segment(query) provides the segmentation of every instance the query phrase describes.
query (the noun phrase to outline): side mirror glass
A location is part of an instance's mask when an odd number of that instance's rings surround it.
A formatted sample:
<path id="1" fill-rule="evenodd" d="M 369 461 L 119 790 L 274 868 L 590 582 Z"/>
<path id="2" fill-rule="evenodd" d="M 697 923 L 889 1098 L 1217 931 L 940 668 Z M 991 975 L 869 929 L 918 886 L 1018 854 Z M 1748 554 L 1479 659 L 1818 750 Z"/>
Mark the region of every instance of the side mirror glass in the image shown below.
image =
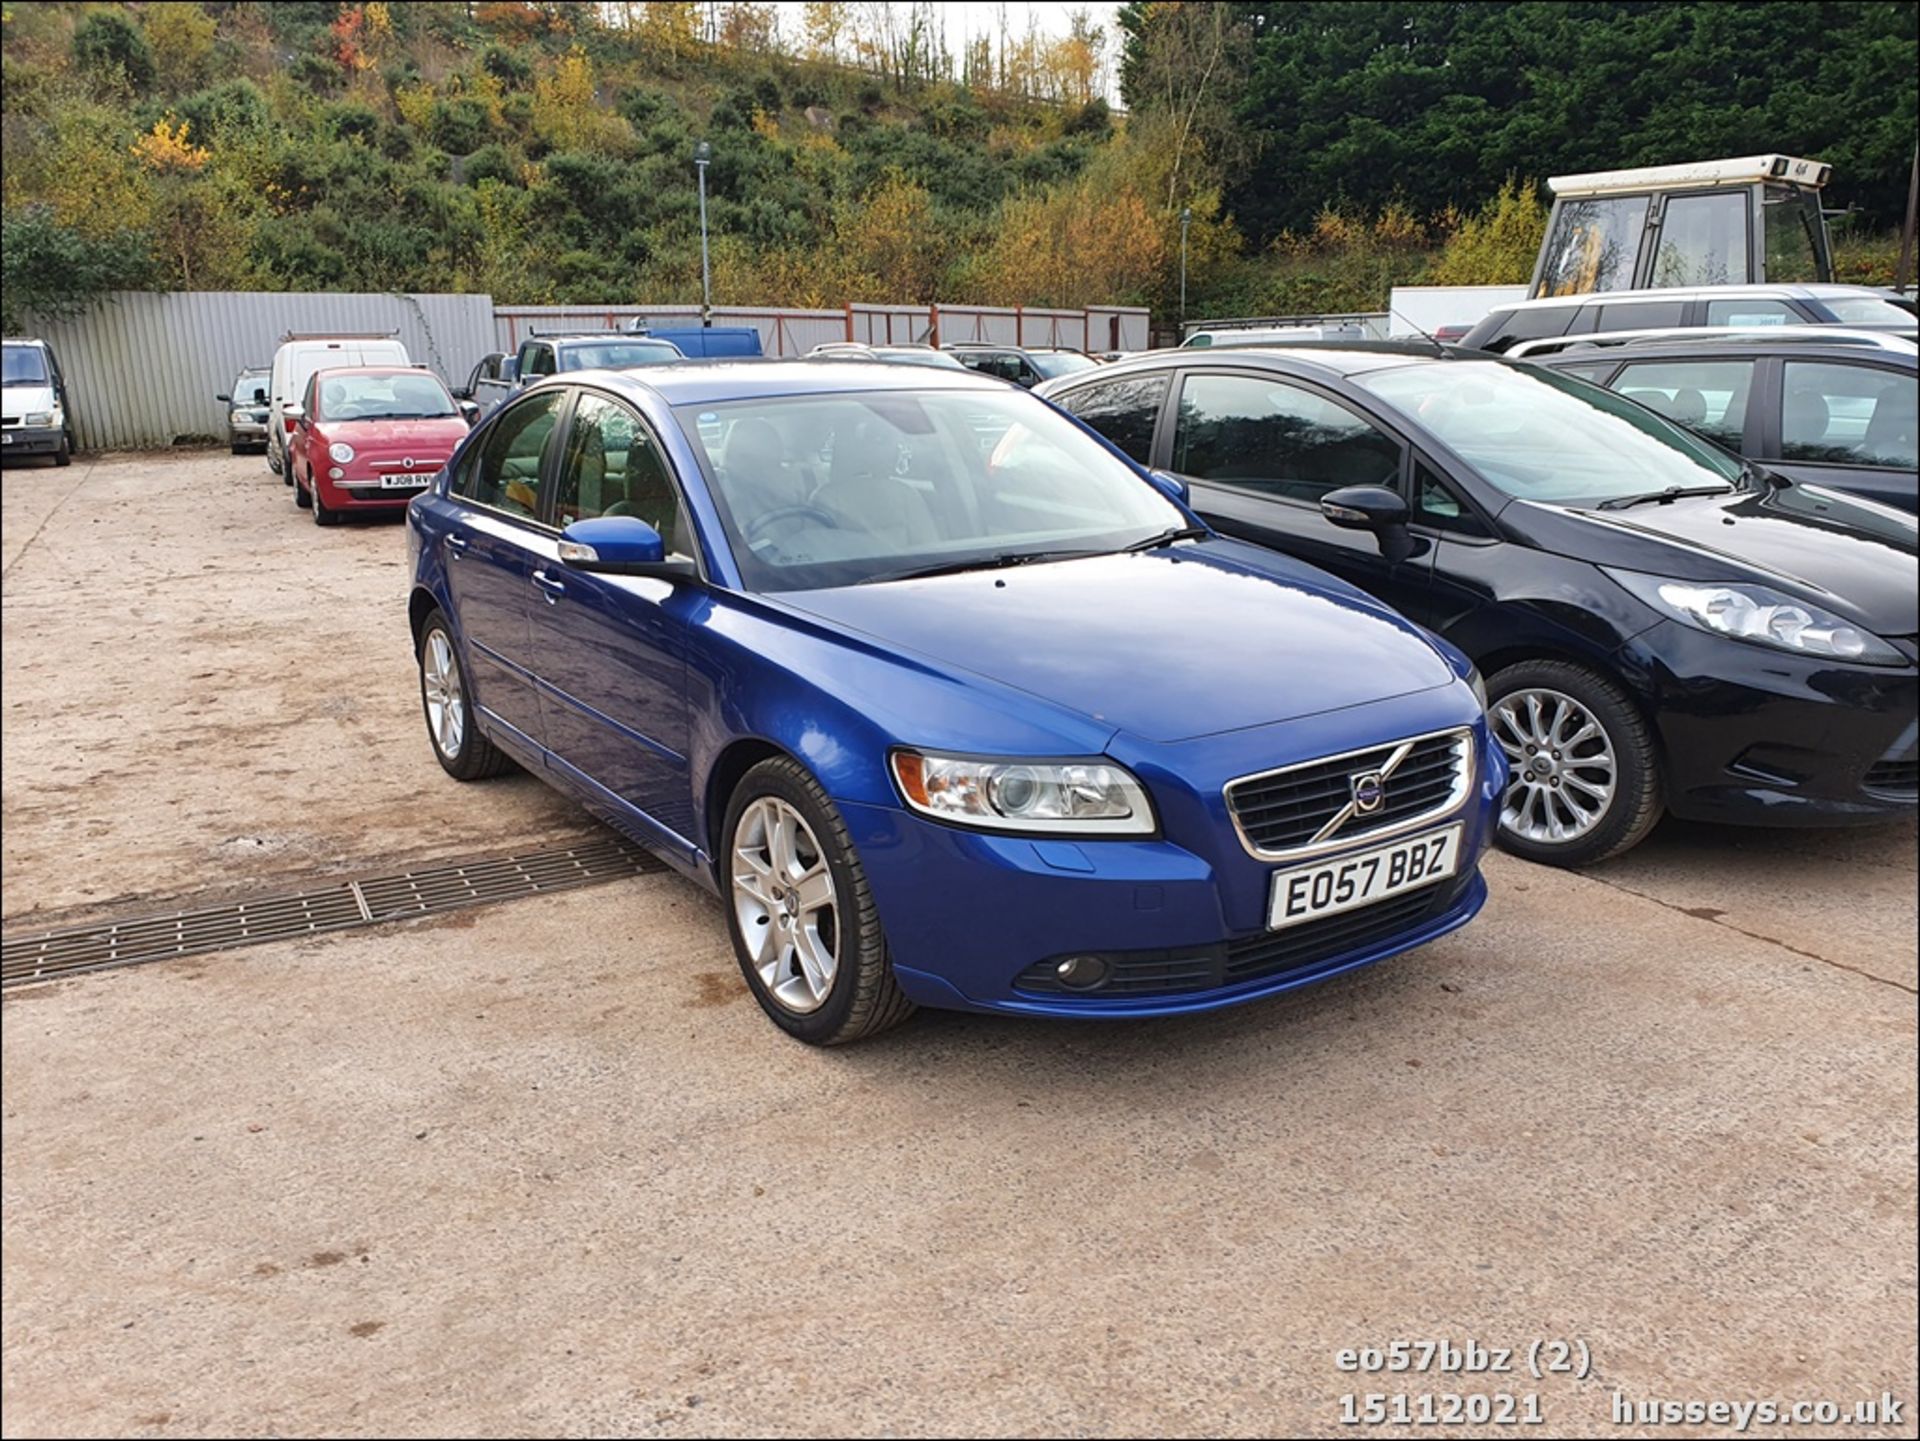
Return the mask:
<path id="1" fill-rule="evenodd" d="M 657 530 L 636 516 L 607 516 L 577 521 L 563 529 L 558 546 L 559 559 L 572 569 L 597 573 L 662 576 L 693 576 L 694 570 L 691 561 L 666 559 L 664 542 Z"/>
<path id="2" fill-rule="evenodd" d="M 457 408 L 470 427 L 476 423 L 479 416 L 479 407 L 477 403 L 463 396 L 457 400 Z"/>
<path id="3" fill-rule="evenodd" d="M 1160 491 L 1183 506 L 1190 506 L 1190 487 L 1186 481 L 1166 471 L 1156 469 L 1148 471 L 1148 477 Z"/>

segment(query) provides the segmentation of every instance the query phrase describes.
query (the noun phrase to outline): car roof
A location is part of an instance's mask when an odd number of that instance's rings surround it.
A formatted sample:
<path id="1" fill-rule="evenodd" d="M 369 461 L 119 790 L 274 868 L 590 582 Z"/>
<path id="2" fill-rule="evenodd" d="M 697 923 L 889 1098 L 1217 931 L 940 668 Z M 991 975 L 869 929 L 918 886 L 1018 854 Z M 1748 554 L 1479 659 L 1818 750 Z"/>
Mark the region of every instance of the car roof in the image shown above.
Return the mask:
<path id="1" fill-rule="evenodd" d="M 427 367 L 415 365 L 385 364 L 368 364 L 332 367 L 321 367 L 315 371 L 315 375 L 389 375 L 394 374 L 423 375 L 438 380 L 438 376 Z"/>
<path id="2" fill-rule="evenodd" d="M 1897 360 L 1920 358 L 1920 348 L 1911 334 L 1892 329 L 1866 330 L 1842 326 L 1805 324 L 1788 326 L 1715 327 L 1666 327 L 1541 338 L 1519 343 L 1508 351 L 1509 358 L 1551 362 L 1575 358 L 1590 364 L 1597 357 L 1624 355 L 1644 356 L 1648 351 L 1717 349 L 1731 351 L 1770 349 L 1799 355 L 1812 350 L 1886 354 Z"/>
<path id="3" fill-rule="evenodd" d="M 1242 365 L 1250 361 L 1283 360 L 1300 367 L 1316 369 L 1331 375 L 1350 375 L 1411 364 L 1499 359 L 1486 353 L 1423 343 L 1379 342 L 1319 343 L 1294 345 L 1268 344 L 1227 347 L 1171 347 L 1131 354 L 1099 368 L 1100 379 L 1114 378 L 1135 369 L 1157 369 L 1169 365 L 1191 366 L 1213 364 Z M 1070 377 L 1079 382 L 1094 372 L 1080 371 Z"/>
<path id="4" fill-rule="evenodd" d="M 1010 393 L 1006 383 L 965 370 L 917 366 L 881 366 L 864 359 L 842 360 L 829 356 L 809 359 L 757 358 L 688 361 L 621 370 L 600 369 L 569 372 L 557 377 L 543 377 L 531 390 L 556 384 L 589 384 L 654 393 L 670 407 L 778 397 L 892 390 L 965 390 L 997 395 Z"/>
<path id="5" fill-rule="evenodd" d="M 1552 296 L 1505 302 L 1492 307 L 1490 312 L 1573 305 L 1589 305 L 1664 300 L 1784 298 L 1788 299 L 1881 298 L 1871 287 L 1847 284 L 1770 282 L 1766 283 L 1596 291 L 1573 295 Z"/>
<path id="6" fill-rule="evenodd" d="M 22 338 L 8 337 L 0 342 L 6 345 L 23 346 L 34 346 L 46 349 L 46 343 L 43 339 L 35 338 Z"/>

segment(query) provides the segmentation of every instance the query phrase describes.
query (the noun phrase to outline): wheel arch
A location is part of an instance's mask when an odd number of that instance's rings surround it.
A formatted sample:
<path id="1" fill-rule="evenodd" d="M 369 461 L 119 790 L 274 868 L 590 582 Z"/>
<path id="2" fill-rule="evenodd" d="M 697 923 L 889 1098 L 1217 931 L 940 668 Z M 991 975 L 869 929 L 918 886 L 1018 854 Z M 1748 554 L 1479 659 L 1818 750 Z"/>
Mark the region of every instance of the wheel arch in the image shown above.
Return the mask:
<path id="1" fill-rule="evenodd" d="M 740 782 L 753 767 L 766 760 L 780 758 L 789 759 L 812 773 L 805 760 L 765 737 L 755 735 L 740 737 L 728 743 L 713 760 L 703 791 L 701 823 L 709 861 L 717 880 L 725 847 L 722 832 L 729 803 Z"/>

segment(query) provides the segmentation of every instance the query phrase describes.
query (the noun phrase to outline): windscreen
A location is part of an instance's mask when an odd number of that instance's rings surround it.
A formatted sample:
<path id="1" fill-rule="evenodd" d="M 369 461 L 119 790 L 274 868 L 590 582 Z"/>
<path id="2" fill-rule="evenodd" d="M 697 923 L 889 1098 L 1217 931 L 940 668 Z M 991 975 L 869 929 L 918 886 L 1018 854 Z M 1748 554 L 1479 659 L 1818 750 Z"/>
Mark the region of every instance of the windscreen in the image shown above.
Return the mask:
<path id="1" fill-rule="evenodd" d="M 664 342 L 617 341 L 613 342 L 566 346 L 563 350 L 564 370 L 595 369 L 621 369 L 670 362 L 684 358 L 675 346 Z"/>
<path id="2" fill-rule="evenodd" d="M 1731 487 L 1741 474 L 1741 462 L 1654 412 L 1578 377 L 1533 367 L 1486 362 L 1447 362 L 1404 367 L 1358 376 L 1356 382 L 1446 444 L 1494 487 L 1512 497 L 1534 501 L 1588 503 L 1675 488 Z"/>
<path id="3" fill-rule="evenodd" d="M 1017 555 L 1106 553 L 1189 524 L 1185 515 L 1135 470 L 1047 404 L 1017 390 L 850 392 L 679 408 L 680 423 L 703 457 L 731 551 L 750 589 L 776 591 L 851 585 L 931 566 L 961 568 Z"/>
<path id="4" fill-rule="evenodd" d="M 329 422 L 452 417 L 458 413 L 447 390 L 436 377 L 422 371 L 385 374 L 341 374 L 321 377 L 318 384 L 319 417 Z"/>
<path id="5" fill-rule="evenodd" d="M 21 385 L 46 385 L 49 379 L 43 354 L 37 346 L 23 345 L 9 345 L 4 347 L 4 384 L 8 386 Z"/>

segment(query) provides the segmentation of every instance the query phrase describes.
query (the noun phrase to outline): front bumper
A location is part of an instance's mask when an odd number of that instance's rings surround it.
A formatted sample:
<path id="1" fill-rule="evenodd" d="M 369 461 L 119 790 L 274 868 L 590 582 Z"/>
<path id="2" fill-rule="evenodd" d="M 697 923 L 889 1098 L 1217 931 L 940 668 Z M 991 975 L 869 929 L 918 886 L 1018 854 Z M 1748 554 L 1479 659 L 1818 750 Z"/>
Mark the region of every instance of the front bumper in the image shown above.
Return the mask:
<path id="1" fill-rule="evenodd" d="M 412 499 L 430 486 L 434 476 L 432 471 L 418 472 L 416 482 L 404 488 L 382 486 L 378 478 L 350 475 L 339 481 L 332 480 L 317 470 L 313 477 L 327 509 L 339 511 L 403 511 Z"/>
<path id="2" fill-rule="evenodd" d="M 1839 825 L 1879 821 L 1914 814 L 1920 807 L 1914 782 L 1916 758 L 1920 758 L 1920 677 L 1912 637 L 1893 642 L 1909 657 L 1905 667 L 1860 666 L 1801 656 L 1714 636 L 1667 620 L 1635 639 L 1629 650 L 1643 671 L 1664 754 L 1670 811 L 1686 819 L 1765 825 Z"/>
<path id="3" fill-rule="evenodd" d="M 32 455 L 53 454 L 59 450 L 64 433 L 60 427 L 20 426 L 7 426 L 0 433 L 0 450 L 9 455 Z"/>
<path id="4" fill-rule="evenodd" d="M 840 805 L 878 904 L 898 982 L 916 1003 L 942 1008 L 1063 1017 L 1157 1016 L 1208 1010 L 1282 992 L 1409 950 L 1463 925 L 1479 911 L 1487 894 L 1476 865 L 1492 838 L 1494 812 L 1507 775 L 1505 761 L 1475 726 L 1475 781 L 1464 802 L 1430 825 L 1464 824 L 1459 871 L 1449 880 L 1296 928 L 1271 932 L 1266 925 L 1272 875 L 1293 865 L 1338 859 L 1346 850 L 1304 862 L 1261 860 L 1246 852 L 1227 820 L 1214 775 L 1198 780 L 1184 800 L 1168 801 L 1164 779 L 1151 781 L 1165 830 L 1157 838 L 1063 841 L 984 833 L 942 825 L 895 806 Z M 1021 975 L 1036 964 L 1084 954 L 1101 955 L 1132 976 L 1151 975 L 1164 961 L 1170 984 L 1118 993 L 1041 991 Z M 1243 751 L 1226 760 L 1226 770 L 1247 774 Z M 1275 765 L 1313 756 L 1268 751 Z M 1208 815 L 1204 825 L 1190 824 L 1181 813 L 1189 809 Z M 1348 849 L 1362 852 L 1381 843 L 1362 836 Z M 1319 753 L 1346 749 L 1329 743 Z"/>
<path id="5" fill-rule="evenodd" d="M 267 444 L 269 427 L 265 421 L 255 422 L 233 422 L 229 421 L 229 445 L 258 445 L 263 447 Z"/>

